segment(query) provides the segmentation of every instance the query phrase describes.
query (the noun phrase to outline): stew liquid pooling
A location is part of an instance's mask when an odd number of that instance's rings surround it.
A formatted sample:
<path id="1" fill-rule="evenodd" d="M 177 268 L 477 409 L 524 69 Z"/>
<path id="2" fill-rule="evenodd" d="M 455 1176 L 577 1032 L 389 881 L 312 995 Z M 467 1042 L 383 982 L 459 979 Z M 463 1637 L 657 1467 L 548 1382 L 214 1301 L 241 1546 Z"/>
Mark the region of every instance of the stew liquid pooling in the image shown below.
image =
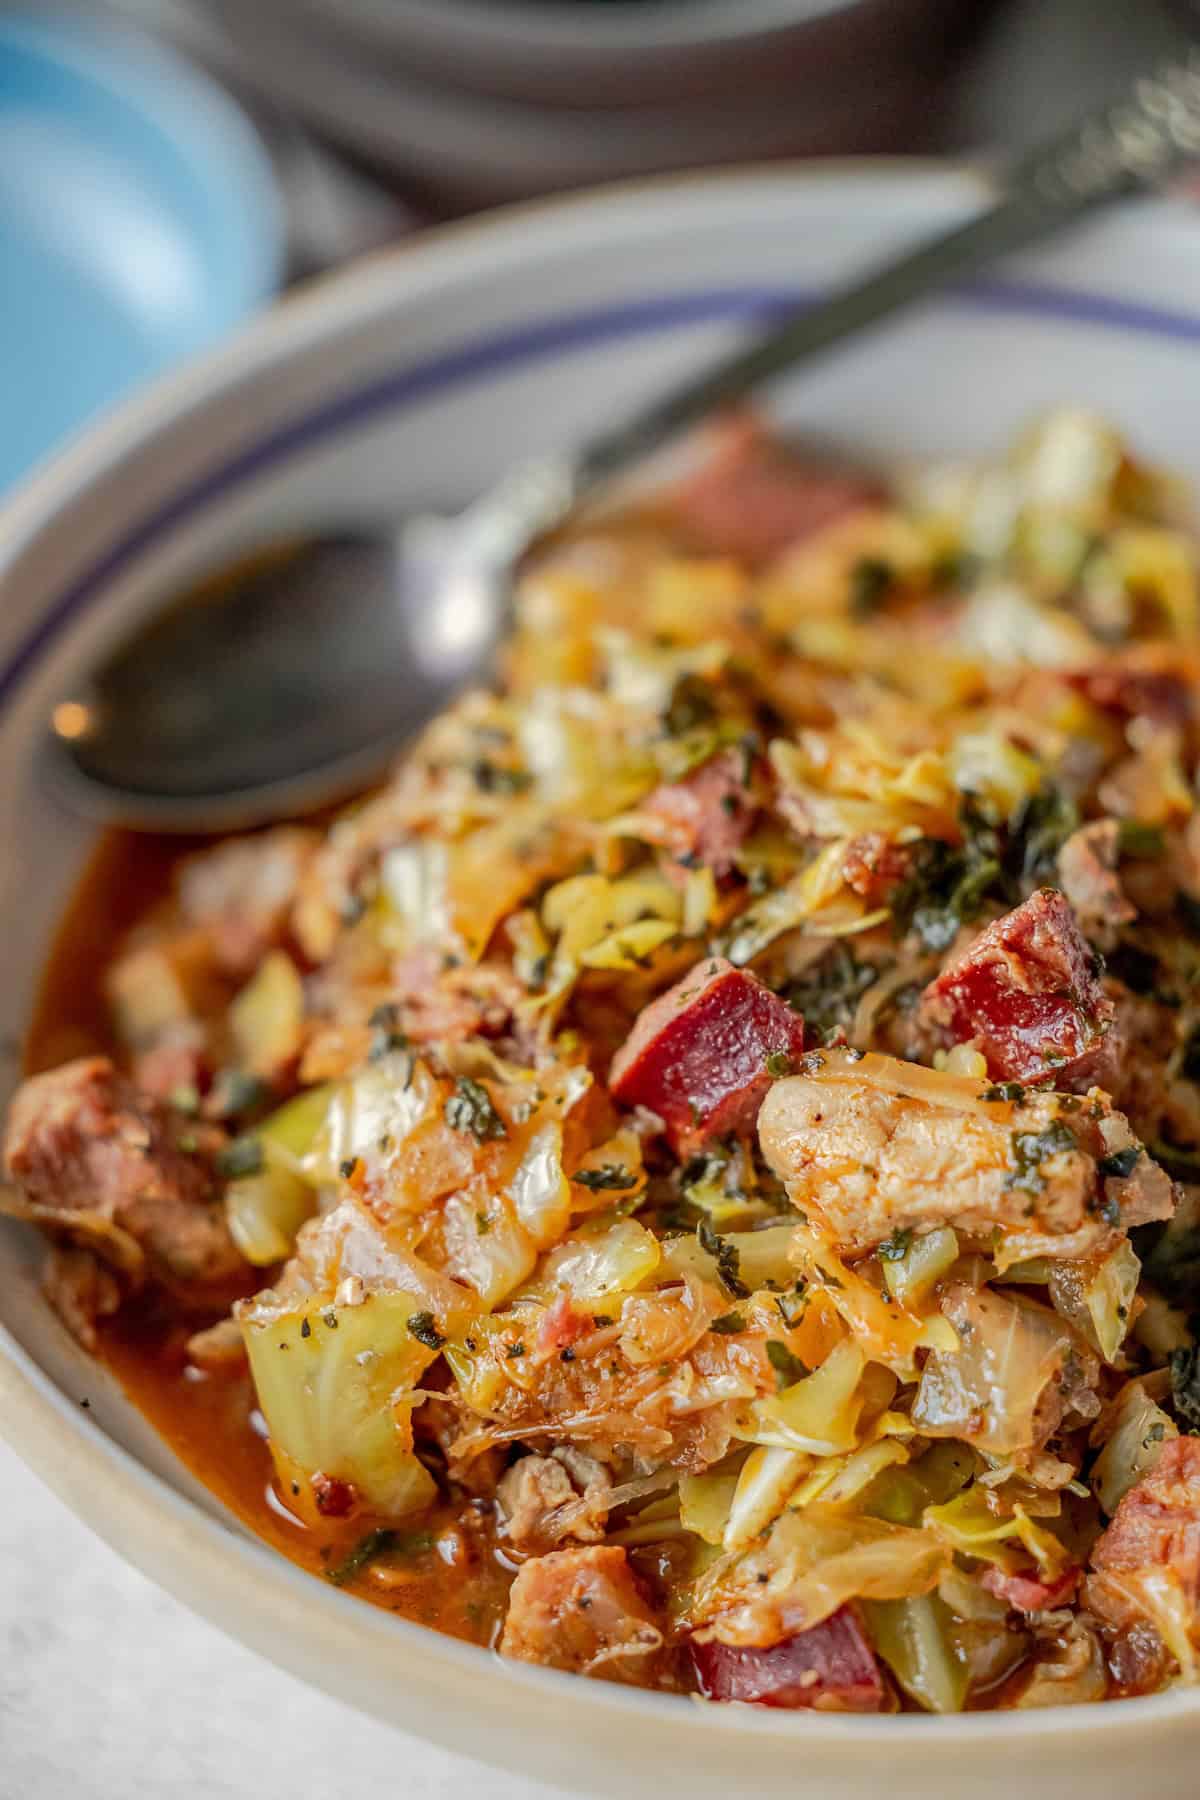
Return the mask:
<path id="1" fill-rule="evenodd" d="M 524 574 L 503 679 L 434 722 L 384 787 L 334 818 L 207 845 L 105 839 L 62 929 L 6 1126 L 7 1205 L 47 1234 L 46 1297 L 194 1470 L 267 1541 L 326 1581 L 506 1656 L 619 1681 L 778 1708 L 938 1712 L 1104 1700 L 1194 1680 L 1200 1648 L 1200 674 L 1198 556 L 1178 491 L 1089 414 L 1048 418 L 994 464 L 926 470 L 896 493 L 845 470 L 812 469 L 745 420 L 729 421 L 702 470 L 652 508 L 549 546 Z"/>

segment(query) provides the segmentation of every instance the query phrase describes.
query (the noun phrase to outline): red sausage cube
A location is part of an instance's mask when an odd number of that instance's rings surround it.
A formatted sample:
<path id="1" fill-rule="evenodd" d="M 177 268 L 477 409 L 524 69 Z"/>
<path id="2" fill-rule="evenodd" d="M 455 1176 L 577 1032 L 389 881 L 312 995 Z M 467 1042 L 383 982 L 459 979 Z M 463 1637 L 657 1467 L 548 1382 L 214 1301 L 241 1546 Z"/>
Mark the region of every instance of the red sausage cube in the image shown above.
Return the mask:
<path id="1" fill-rule="evenodd" d="M 924 1013 L 955 1041 L 972 1043 L 984 1055 L 992 1079 L 1027 1081 L 1053 1080 L 1060 1087 L 1088 1079 L 1099 1059 L 1115 1008 L 1100 986 L 1100 963 L 1082 933 L 1069 903 L 1057 889 L 1043 889 L 980 933 L 965 955 L 940 974 L 924 991 Z"/>
<path id="2" fill-rule="evenodd" d="M 820 1624 L 768 1648 L 734 1647 L 715 1641 L 692 1645 L 691 1652 L 700 1692 L 711 1700 L 734 1701 L 786 1709 L 815 1709 L 865 1713 L 880 1711 L 885 1695 L 878 1663 L 853 1609 L 844 1606 Z"/>
<path id="3" fill-rule="evenodd" d="M 616 1100 L 630 1106 L 643 1105 L 660 1116 L 676 1152 L 688 1153 L 710 1137 L 752 1130 L 761 1101 L 775 1073 L 782 1073 L 803 1048 L 803 1019 L 754 976 L 716 956 L 704 960 L 640 1014 L 628 1039 L 613 1058 L 608 1086 Z"/>

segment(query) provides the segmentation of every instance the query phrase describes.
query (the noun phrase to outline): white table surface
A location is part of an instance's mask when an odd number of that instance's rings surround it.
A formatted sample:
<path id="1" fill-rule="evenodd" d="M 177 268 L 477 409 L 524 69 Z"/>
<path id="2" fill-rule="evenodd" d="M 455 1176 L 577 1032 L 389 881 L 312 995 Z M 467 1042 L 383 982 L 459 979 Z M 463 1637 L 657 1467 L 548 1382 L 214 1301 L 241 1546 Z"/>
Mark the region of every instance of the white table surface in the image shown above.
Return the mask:
<path id="1" fill-rule="evenodd" d="M 0 1800 L 293 1800 L 361 1795 L 377 1800 L 452 1800 L 470 1792 L 481 1800 L 565 1800 L 565 1790 L 498 1773 L 375 1723 L 285 1674 L 190 1613 L 115 1555 L 42 1486 L 11 1451 L 0 1443 Z"/>

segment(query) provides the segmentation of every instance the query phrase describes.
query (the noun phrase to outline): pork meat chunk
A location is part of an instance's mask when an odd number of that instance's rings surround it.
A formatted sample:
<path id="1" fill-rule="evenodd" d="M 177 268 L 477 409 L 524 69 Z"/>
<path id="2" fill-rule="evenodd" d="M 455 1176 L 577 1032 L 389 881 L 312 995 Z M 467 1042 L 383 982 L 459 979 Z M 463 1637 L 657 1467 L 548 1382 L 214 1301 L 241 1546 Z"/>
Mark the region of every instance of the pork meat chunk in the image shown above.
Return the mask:
<path id="1" fill-rule="evenodd" d="M 230 1238 L 210 1157 L 184 1147 L 189 1124 L 133 1086 L 105 1058 L 91 1056 L 26 1081 L 12 1101 L 4 1145 L 6 1173 L 40 1223 L 70 1241 L 79 1241 L 119 1269 L 127 1280 L 144 1273 L 165 1283 L 182 1298 L 207 1306 L 239 1286 L 249 1271 Z M 109 1310 L 107 1292 L 97 1310 Z"/>
<path id="2" fill-rule="evenodd" d="M 1179 1658 L 1187 1655 L 1185 1639 L 1200 1653 L 1200 1437 L 1184 1436 L 1166 1442 L 1155 1464 L 1122 1499 L 1109 1525 L 1092 1550 L 1091 1571 L 1084 1588 L 1085 1605 L 1107 1625 L 1119 1631 L 1150 1625 L 1166 1639 L 1166 1649 Z"/>
<path id="3" fill-rule="evenodd" d="M 521 1550 L 549 1550 L 562 1540 L 591 1543 L 601 1540 L 607 1516 L 606 1497 L 612 1481 L 603 1463 L 570 1445 L 546 1455 L 528 1453 L 504 1473 L 497 1486 L 502 1535 Z"/>
<path id="4" fill-rule="evenodd" d="M 842 1249 L 868 1252 L 898 1232 L 952 1224 L 966 1237 L 991 1248 L 999 1231 L 1006 1263 L 1031 1255 L 1078 1258 L 1113 1241 L 1116 1232 L 1144 1220 L 1171 1217 L 1175 1201 L 1171 1181 L 1136 1142 L 1125 1120 L 1098 1090 L 1085 1097 L 1033 1091 L 1014 1101 L 974 1083 L 887 1058 L 827 1050 L 806 1057 L 806 1072 L 775 1083 L 763 1103 L 758 1124 L 760 1142 L 773 1171 L 785 1182 L 791 1201 Z"/>
<path id="5" fill-rule="evenodd" d="M 639 1587 L 624 1548 L 612 1545 L 558 1551 L 531 1559 L 522 1566 L 513 1585 L 500 1651 L 513 1659 L 574 1672 L 620 1679 L 637 1679 L 646 1659 L 663 1645 L 663 1632 Z"/>

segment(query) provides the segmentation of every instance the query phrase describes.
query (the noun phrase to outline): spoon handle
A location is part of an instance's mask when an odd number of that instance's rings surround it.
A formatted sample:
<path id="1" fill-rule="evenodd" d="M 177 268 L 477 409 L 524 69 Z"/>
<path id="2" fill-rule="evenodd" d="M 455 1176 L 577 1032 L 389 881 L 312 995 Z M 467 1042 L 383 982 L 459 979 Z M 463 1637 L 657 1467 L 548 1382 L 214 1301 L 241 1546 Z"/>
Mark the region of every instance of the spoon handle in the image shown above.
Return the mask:
<path id="1" fill-rule="evenodd" d="M 1192 48 L 1185 56 L 1137 79 L 1120 98 L 1085 116 L 1060 136 L 1019 158 L 1008 170 L 998 202 L 965 223 L 869 273 L 819 304 L 794 310 L 765 335 L 661 399 L 630 422 L 586 445 L 573 466 L 576 497 L 661 447 L 679 431 L 744 396 L 771 377 L 823 351 L 959 277 L 1036 240 L 1115 198 L 1160 185 L 1200 155 L 1200 48 Z"/>

